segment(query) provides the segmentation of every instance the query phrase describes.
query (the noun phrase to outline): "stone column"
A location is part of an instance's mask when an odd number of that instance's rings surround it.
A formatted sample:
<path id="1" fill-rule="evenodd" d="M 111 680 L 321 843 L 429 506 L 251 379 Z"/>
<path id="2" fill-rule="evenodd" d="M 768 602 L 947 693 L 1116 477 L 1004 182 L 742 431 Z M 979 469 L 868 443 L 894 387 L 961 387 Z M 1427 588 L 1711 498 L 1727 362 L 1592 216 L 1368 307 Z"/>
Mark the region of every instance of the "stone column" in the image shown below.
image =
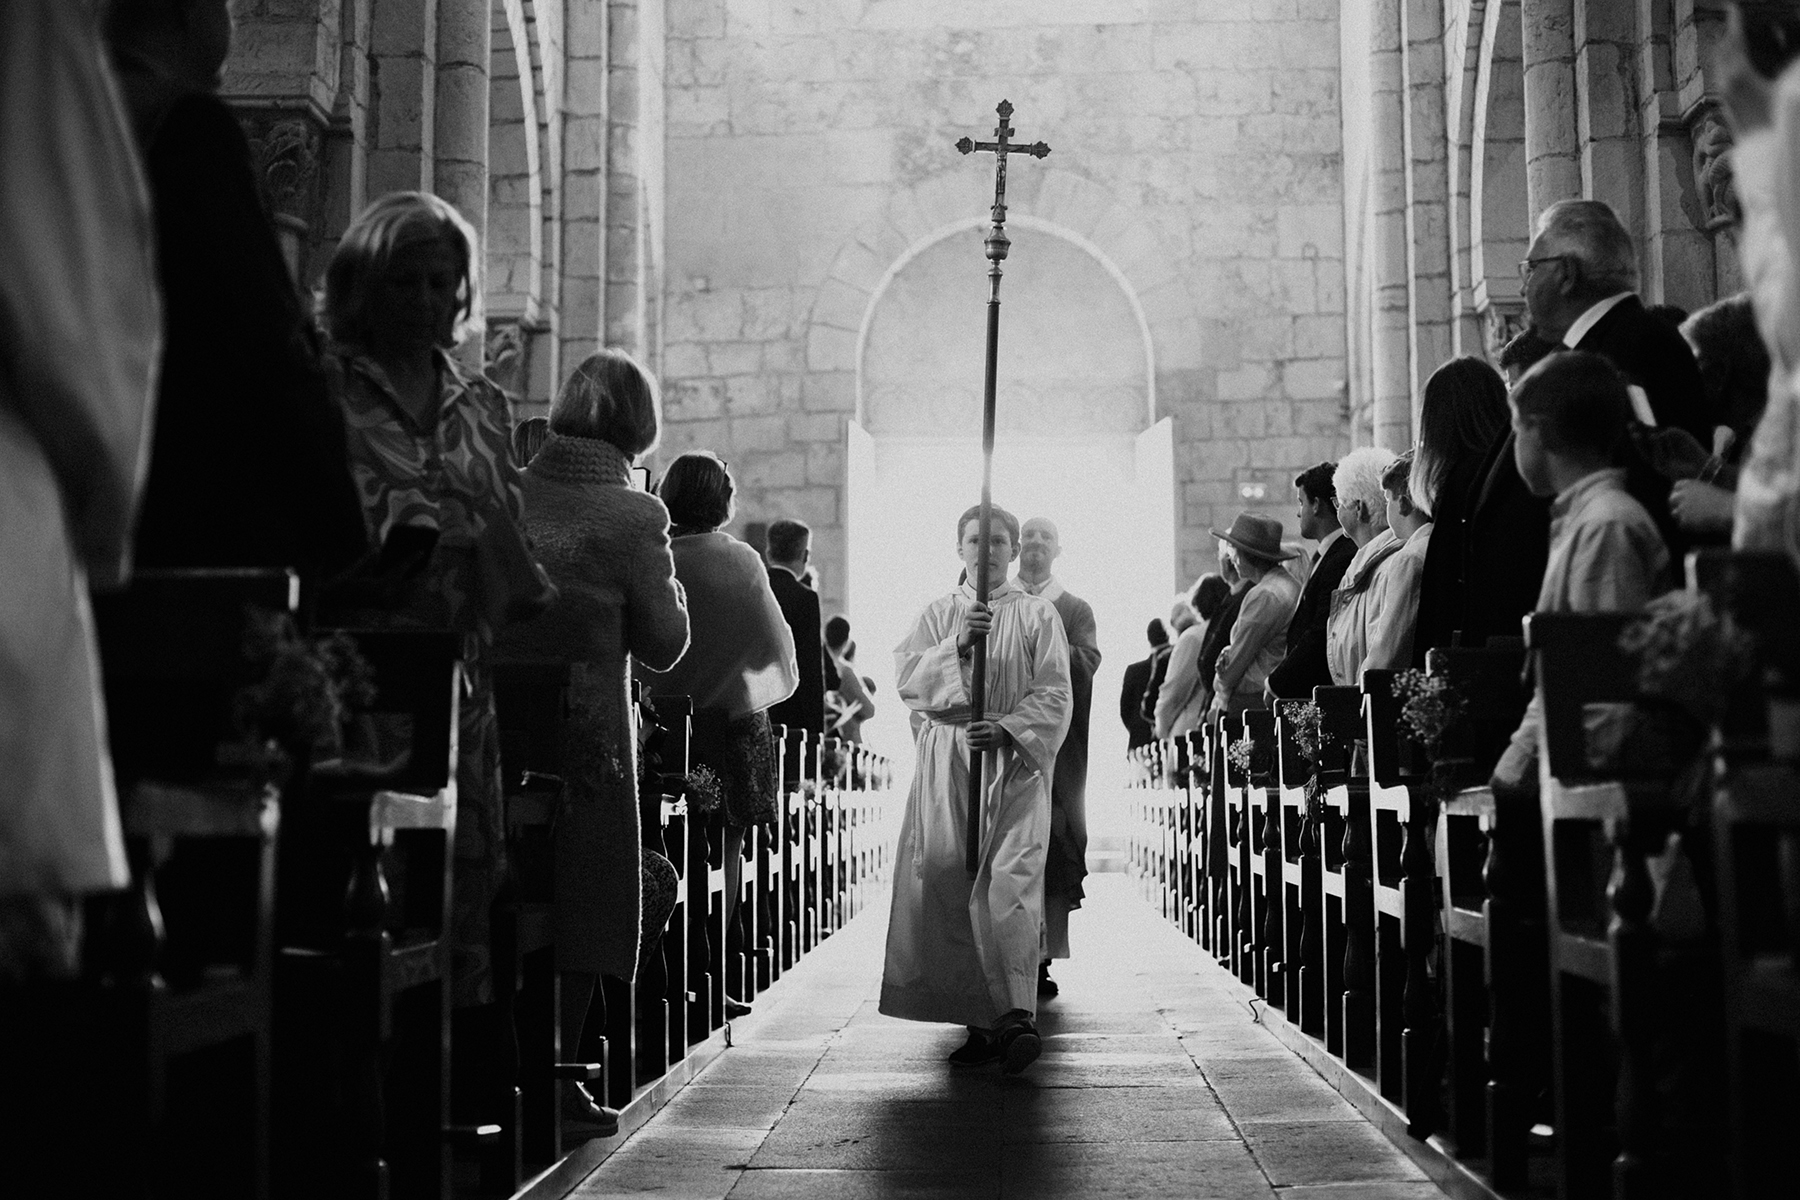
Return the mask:
<path id="1" fill-rule="evenodd" d="M 1637 138 L 1637 53 L 1638 31 L 1636 6 L 1613 0 L 1574 0 L 1576 81 L 1579 100 L 1577 125 L 1580 147 L 1582 195 L 1609 203 L 1643 248 L 1643 158 Z"/>
<path id="2" fill-rule="evenodd" d="M 1415 427 L 1425 379 L 1453 353 L 1448 146 L 1445 105 L 1445 70 L 1441 0 L 1404 0 L 1401 11 L 1407 92 L 1406 115 L 1408 234 L 1411 257 L 1411 323 L 1413 332 L 1408 415 L 1411 427 Z"/>
<path id="3" fill-rule="evenodd" d="M 608 106 L 607 101 L 607 11 L 604 4 L 589 1 L 567 9 L 562 114 L 561 213 L 559 257 L 559 338 L 562 361 L 571 366 L 599 348 L 602 331 L 603 218 L 607 205 Z"/>
<path id="4" fill-rule="evenodd" d="M 491 0 L 440 0 L 437 28 L 435 131 L 432 190 L 457 208 L 473 227 L 485 254 L 488 197 L 489 79 L 492 39 Z M 459 353 L 470 365 L 480 367 L 484 354 L 483 338 L 466 342 Z"/>
<path id="5" fill-rule="evenodd" d="M 607 131 L 604 274 L 604 337 L 607 345 L 643 357 L 645 338 L 645 297 L 644 184 L 641 160 L 640 7 L 636 0 L 608 0 L 607 87 Z"/>
<path id="6" fill-rule="evenodd" d="M 491 8 L 487 0 L 440 0 L 437 30 L 435 132 L 432 178 L 434 191 L 457 208 L 485 238 L 488 200 L 489 75 L 491 54 Z"/>
<path id="7" fill-rule="evenodd" d="M 1554 201 L 1582 196 L 1582 171 L 1577 126 L 1577 80 L 1575 62 L 1575 0 L 1526 0 L 1522 7 L 1527 195 L 1531 222 Z"/>
<path id="8" fill-rule="evenodd" d="M 1406 87 L 1402 49 L 1401 0 L 1375 0 L 1371 26 L 1371 123 L 1370 144 L 1373 221 L 1372 402 L 1374 444 L 1400 450 L 1410 445 L 1412 378 L 1411 252 L 1407 210 Z"/>
<path id="9" fill-rule="evenodd" d="M 231 104 L 248 138 L 262 196 L 269 209 L 290 271 L 303 284 L 317 272 L 312 252 L 319 238 L 325 204 L 322 164 L 327 131 L 336 117 L 345 59 L 339 50 L 345 16 L 336 0 L 305 0 L 281 6 L 239 6 L 233 50 L 226 64 L 220 94 Z"/>
<path id="10" fill-rule="evenodd" d="M 367 190 L 371 197 L 402 190 L 431 190 L 434 184 L 437 29 L 439 0 L 376 0 L 370 31 L 370 69 L 373 77 L 375 140 L 368 153 Z"/>

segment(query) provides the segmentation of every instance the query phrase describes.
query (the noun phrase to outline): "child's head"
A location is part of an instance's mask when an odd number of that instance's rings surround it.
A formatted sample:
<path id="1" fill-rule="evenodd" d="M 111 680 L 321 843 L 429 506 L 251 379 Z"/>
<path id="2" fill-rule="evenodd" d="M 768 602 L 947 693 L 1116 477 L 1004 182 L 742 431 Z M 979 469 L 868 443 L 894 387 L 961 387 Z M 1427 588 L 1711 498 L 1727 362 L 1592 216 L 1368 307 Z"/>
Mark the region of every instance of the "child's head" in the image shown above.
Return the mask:
<path id="1" fill-rule="evenodd" d="M 1409 451 L 1397 459 L 1382 473 L 1380 481 L 1386 500 L 1387 526 L 1397 531 L 1411 528 L 1414 524 L 1430 520 L 1430 515 L 1416 505 L 1411 494 L 1410 484 L 1413 453 Z"/>
<path id="2" fill-rule="evenodd" d="M 1509 397 L 1513 430 L 1516 435 L 1515 460 L 1522 479 L 1535 495 L 1553 495 L 1581 476 L 1613 465 L 1618 443 L 1625 434 L 1631 414 L 1630 399 L 1623 379 L 1605 358 L 1588 352 L 1570 351 L 1550 355 L 1523 376 Z"/>

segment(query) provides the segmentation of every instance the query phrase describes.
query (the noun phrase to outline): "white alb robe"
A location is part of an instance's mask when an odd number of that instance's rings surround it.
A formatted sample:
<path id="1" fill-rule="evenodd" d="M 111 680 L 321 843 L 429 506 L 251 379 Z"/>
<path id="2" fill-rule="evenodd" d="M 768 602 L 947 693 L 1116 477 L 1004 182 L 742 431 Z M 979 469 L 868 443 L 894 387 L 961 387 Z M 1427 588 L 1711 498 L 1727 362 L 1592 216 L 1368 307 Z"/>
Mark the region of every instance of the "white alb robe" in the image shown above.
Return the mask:
<path id="1" fill-rule="evenodd" d="M 1046 856 L 1050 832 L 1052 770 L 1071 717 L 1070 653 L 1060 619 L 1052 603 L 1026 593 L 1010 581 L 990 593 L 993 624 L 987 640 L 986 713 L 1011 734 L 1013 745 L 984 757 L 984 810 L 978 875 L 971 881 L 965 865 L 970 662 L 958 657 L 956 639 L 960 616 L 975 602 L 974 590 L 966 585 L 927 607 L 896 651 L 896 690 L 914 714 L 917 729 L 915 774 L 899 834 L 880 1012 L 907 1019 L 990 1027 L 1011 1009 L 1035 1014 Z"/>

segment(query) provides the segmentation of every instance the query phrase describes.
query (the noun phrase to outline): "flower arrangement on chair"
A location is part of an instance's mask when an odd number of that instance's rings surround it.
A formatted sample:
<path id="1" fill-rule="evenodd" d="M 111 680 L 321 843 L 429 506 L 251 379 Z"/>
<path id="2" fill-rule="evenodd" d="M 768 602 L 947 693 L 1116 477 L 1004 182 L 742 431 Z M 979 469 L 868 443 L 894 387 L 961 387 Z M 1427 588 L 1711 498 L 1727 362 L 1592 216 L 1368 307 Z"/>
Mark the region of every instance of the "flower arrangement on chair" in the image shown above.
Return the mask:
<path id="1" fill-rule="evenodd" d="M 1400 702 L 1399 724 L 1405 735 L 1420 747 L 1430 764 L 1426 777 L 1426 793 L 1434 804 L 1454 793 L 1456 770 L 1461 761 L 1444 754 L 1444 738 L 1466 709 L 1465 699 L 1449 678 L 1409 668 L 1394 675 L 1391 694 Z"/>
<path id="2" fill-rule="evenodd" d="M 264 672 L 260 681 L 241 688 L 233 698 L 233 718 L 242 740 L 221 750 L 222 765 L 251 767 L 252 771 L 283 775 L 297 765 L 335 756 L 343 750 L 345 726 L 355 709 L 368 706 L 376 698 L 372 670 L 349 635 L 339 631 L 323 637 L 302 637 L 290 613 L 251 608 L 247 613 L 243 648 L 246 659 Z"/>
<path id="3" fill-rule="evenodd" d="M 1703 792 L 1710 730 L 1724 718 L 1732 699 L 1757 673 L 1755 640 L 1704 592 L 1677 590 L 1652 600 L 1641 615 L 1621 632 L 1617 647 L 1636 661 L 1639 694 L 1612 746 L 1590 747 L 1590 757 L 1679 776 L 1679 787 L 1698 803 Z"/>

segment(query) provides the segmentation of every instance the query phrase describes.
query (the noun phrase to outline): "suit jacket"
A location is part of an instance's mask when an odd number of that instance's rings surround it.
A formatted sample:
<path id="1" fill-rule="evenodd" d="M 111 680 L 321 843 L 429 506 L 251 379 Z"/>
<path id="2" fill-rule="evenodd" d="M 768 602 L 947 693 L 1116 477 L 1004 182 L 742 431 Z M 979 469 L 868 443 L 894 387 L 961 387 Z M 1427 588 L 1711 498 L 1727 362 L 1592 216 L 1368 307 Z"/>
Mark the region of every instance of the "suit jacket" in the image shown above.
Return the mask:
<path id="1" fill-rule="evenodd" d="M 1711 446 L 1714 419 L 1706 410 L 1703 386 L 1693 354 L 1679 331 L 1649 314 L 1635 294 L 1615 305 L 1585 334 L 1575 348 L 1604 356 L 1632 383 L 1644 389 L 1659 425 L 1685 429 L 1704 446 Z"/>
<path id="2" fill-rule="evenodd" d="M 1269 676 L 1269 685 L 1277 697 L 1287 699 L 1311 699 L 1314 687 L 1331 685 L 1332 679 L 1326 656 L 1327 624 L 1333 591 L 1337 588 L 1357 548 L 1347 534 L 1336 538 L 1320 557 L 1307 581 L 1286 635 L 1286 655 Z"/>
<path id="3" fill-rule="evenodd" d="M 1134 749 L 1153 740 L 1153 730 L 1150 722 L 1144 719 L 1141 711 L 1143 698 L 1151 674 L 1151 660 L 1147 658 L 1128 665 L 1124 672 L 1119 708 L 1120 718 L 1128 733 L 1128 748 Z"/>
<path id="4" fill-rule="evenodd" d="M 783 567 L 769 566 L 768 576 L 778 604 L 792 634 L 799 673 L 798 685 L 793 695 L 768 709 L 771 722 L 809 730 L 816 736 L 822 736 L 824 728 L 824 696 L 827 689 L 835 690 L 840 682 L 835 667 L 828 662 L 821 634 L 821 614 L 819 596 Z"/>
<path id="5" fill-rule="evenodd" d="M 1490 637 L 1522 637 L 1521 618 L 1534 610 L 1548 560 L 1550 499 L 1533 496 L 1519 475 L 1514 456 L 1515 437 L 1510 431 L 1491 448 L 1478 473 L 1467 502 L 1462 553 L 1463 602 L 1460 626 L 1464 645 L 1481 646 Z"/>

